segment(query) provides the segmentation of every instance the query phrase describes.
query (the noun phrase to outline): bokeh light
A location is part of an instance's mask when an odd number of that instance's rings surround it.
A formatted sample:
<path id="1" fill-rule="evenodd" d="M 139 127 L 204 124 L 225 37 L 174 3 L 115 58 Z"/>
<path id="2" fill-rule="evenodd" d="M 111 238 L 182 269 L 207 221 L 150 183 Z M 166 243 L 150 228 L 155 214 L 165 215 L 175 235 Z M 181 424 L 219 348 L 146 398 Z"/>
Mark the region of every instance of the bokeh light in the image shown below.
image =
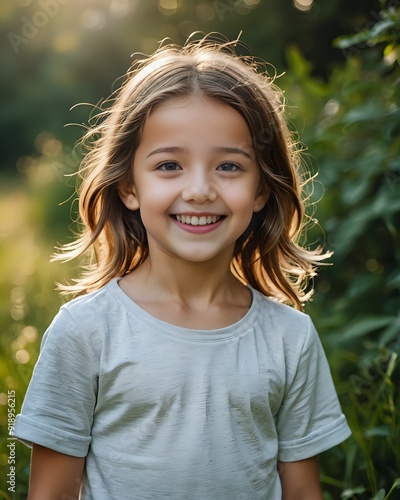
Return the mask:
<path id="1" fill-rule="evenodd" d="M 38 337 L 38 332 L 36 327 L 29 325 L 24 327 L 21 333 L 21 336 L 26 339 L 27 342 L 34 342 Z"/>
<path id="2" fill-rule="evenodd" d="M 110 14 L 116 17 L 123 17 L 127 15 L 129 11 L 129 6 L 130 8 L 129 1 L 131 0 L 112 0 L 110 6 Z"/>
<path id="3" fill-rule="evenodd" d="M 82 12 L 80 22 L 81 20 L 81 26 L 85 29 L 96 30 L 100 30 L 105 26 L 106 22 L 106 17 L 105 13 L 101 10 L 97 8 L 87 8 Z"/>
<path id="4" fill-rule="evenodd" d="M 62 149 L 62 145 L 60 141 L 56 140 L 53 135 L 47 132 L 42 132 L 36 137 L 35 141 L 35 145 L 39 152 L 45 155 L 56 156 L 60 153 Z"/>
<path id="5" fill-rule="evenodd" d="M 331 117 L 337 114 L 340 108 L 340 105 L 338 101 L 334 99 L 331 99 L 325 104 L 324 109 L 324 115 L 328 117 Z"/>
<path id="6" fill-rule="evenodd" d="M 11 307 L 10 314 L 13 320 L 18 321 L 24 318 L 25 314 L 25 293 L 22 287 L 17 286 L 12 289 L 10 293 L 10 297 Z"/>
<path id="7" fill-rule="evenodd" d="M 24 349 L 20 349 L 22 350 L 17 351 L 15 355 L 15 357 L 18 363 L 23 364 L 27 364 L 30 360 L 30 355 L 28 351 Z"/>
<path id="8" fill-rule="evenodd" d="M 159 0 L 158 8 L 162 14 L 170 16 L 176 13 L 178 8 L 178 1 L 176 0 Z"/>
<path id="9" fill-rule="evenodd" d="M 208 3 L 200 3 L 196 8 L 196 13 L 199 18 L 206 21 L 211 21 L 215 16 L 215 11 L 213 7 Z"/>

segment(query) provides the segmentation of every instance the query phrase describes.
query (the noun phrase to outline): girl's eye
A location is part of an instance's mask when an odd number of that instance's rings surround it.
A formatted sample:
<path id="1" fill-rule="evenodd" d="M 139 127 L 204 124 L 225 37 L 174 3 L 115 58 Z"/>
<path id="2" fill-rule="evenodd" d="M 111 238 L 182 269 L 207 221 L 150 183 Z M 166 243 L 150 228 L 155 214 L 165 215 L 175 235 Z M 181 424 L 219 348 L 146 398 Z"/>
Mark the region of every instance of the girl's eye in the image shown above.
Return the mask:
<path id="1" fill-rule="evenodd" d="M 175 162 L 165 162 L 158 167 L 159 170 L 164 171 L 174 171 L 180 169 L 180 166 Z"/>
<path id="2" fill-rule="evenodd" d="M 227 162 L 220 164 L 218 167 L 219 170 L 226 172 L 235 172 L 239 170 L 241 170 L 239 166 L 237 164 L 229 162 Z"/>

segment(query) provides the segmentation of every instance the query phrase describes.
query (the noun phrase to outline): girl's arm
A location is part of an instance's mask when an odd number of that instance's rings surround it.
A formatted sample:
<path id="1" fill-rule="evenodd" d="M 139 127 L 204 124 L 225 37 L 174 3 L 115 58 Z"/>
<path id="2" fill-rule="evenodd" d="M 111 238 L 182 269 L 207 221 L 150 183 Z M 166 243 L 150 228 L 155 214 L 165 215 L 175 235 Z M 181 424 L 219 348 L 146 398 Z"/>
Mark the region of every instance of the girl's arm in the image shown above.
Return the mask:
<path id="1" fill-rule="evenodd" d="M 83 471 L 85 462 L 85 458 L 75 457 L 63 454 L 41 446 L 33 444 L 28 500 L 74 500 L 79 498 L 79 494 Z"/>
<path id="2" fill-rule="evenodd" d="M 308 459 L 294 462 L 278 462 L 278 471 L 280 476 L 282 487 L 282 500 L 323 500 L 323 497 L 320 484 L 318 465 L 316 456 Z"/>

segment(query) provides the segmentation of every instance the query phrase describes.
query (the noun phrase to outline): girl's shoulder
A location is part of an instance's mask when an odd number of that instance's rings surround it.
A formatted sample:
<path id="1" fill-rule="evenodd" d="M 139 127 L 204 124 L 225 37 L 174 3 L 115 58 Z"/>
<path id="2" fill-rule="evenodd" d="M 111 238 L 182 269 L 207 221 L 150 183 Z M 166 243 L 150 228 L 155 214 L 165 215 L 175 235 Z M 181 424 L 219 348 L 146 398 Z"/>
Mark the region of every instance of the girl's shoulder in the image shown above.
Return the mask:
<path id="1" fill-rule="evenodd" d="M 275 343 L 280 345 L 286 350 L 301 350 L 307 345 L 311 345 L 315 343 L 319 344 L 319 337 L 312 320 L 309 315 L 290 306 L 268 297 L 257 291 L 253 291 L 253 295 L 260 305 L 257 320 L 259 332 L 267 337 Z"/>
<path id="2" fill-rule="evenodd" d="M 88 307 L 101 309 L 105 305 L 112 303 L 112 293 L 111 291 L 115 284 L 117 280 L 113 280 L 108 283 L 97 290 L 88 293 L 74 298 L 63 305 L 62 308 L 74 313 L 79 313 L 85 311 Z"/>
<path id="3" fill-rule="evenodd" d="M 265 315 L 270 319 L 279 321 L 282 325 L 291 325 L 295 324 L 306 329 L 311 320 L 309 315 L 290 306 L 265 295 L 256 290 L 252 289 L 253 297 L 261 304 L 260 310 L 261 314 Z"/>
<path id="4" fill-rule="evenodd" d="M 76 352 L 86 356 L 92 366 L 97 366 L 103 350 L 109 343 L 110 337 L 122 315 L 121 307 L 112 291 L 113 281 L 101 288 L 101 289 L 73 299 L 62 306 L 43 336 L 41 349 L 54 349 L 58 352 Z"/>
<path id="5" fill-rule="evenodd" d="M 55 329 L 59 328 L 66 329 L 73 329 L 77 331 L 83 332 L 86 338 L 88 333 L 94 331 L 101 331 L 103 326 L 108 324 L 110 319 L 120 316 L 121 313 L 120 306 L 115 298 L 115 294 L 112 292 L 112 288 L 117 284 L 115 279 L 101 288 L 82 296 L 77 297 L 62 305 L 58 313 L 52 322 L 51 329 Z"/>

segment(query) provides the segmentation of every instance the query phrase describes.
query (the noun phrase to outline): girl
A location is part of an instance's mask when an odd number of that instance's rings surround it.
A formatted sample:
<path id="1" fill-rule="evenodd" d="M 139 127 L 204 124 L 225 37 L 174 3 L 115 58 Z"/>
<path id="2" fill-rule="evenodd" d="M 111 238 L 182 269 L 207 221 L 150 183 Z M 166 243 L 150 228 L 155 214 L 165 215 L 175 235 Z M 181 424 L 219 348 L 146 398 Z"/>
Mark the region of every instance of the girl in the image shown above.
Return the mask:
<path id="1" fill-rule="evenodd" d="M 84 275 L 66 290 L 83 295 L 62 307 L 43 339 L 41 351 L 16 427 L 16 436 L 33 447 L 29 500 L 72 499 L 199 500 L 322 499 L 315 455 L 345 440 L 350 433 L 335 392 L 327 362 L 317 334 L 308 316 L 298 310 L 306 299 L 305 284 L 325 255 L 299 247 L 298 241 L 304 218 L 298 155 L 284 120 L 281 94 L 252 60 L 235 57 L 232 43 L 219 44 L 206 39 L 179 47 L 162 47 L 151 57 L 136 64 L 112 104 L 89 134 L 95 141 L 83 164 L 79 208 L 84 230 L 76 242 L 66 247 L 68 259 L 90 252 L 92 259 Z"/>

